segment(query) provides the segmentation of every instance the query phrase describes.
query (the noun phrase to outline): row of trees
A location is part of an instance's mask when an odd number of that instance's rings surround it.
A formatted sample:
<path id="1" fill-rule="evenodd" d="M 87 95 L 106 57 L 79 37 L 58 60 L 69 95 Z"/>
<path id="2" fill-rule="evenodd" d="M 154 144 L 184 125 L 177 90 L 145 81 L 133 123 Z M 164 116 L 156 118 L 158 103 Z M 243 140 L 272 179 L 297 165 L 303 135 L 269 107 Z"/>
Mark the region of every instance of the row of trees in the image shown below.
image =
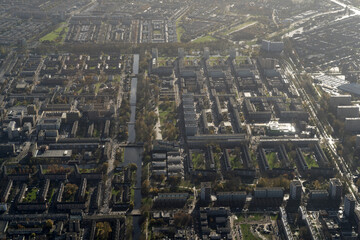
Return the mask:
<path id="1" fill-rule="evenodd" d="M 360 165 L 360 158 L 356 152 L 356 136 L 349 132 L 345 131 L 344 121 L 336 117 L 336 108 L 329 105 L 330 98 L 329 94 L 323 92 L 322 97 L 319 102 L 318 116 L 321 121 L 328 121 L 332 128 L 327 130 L 332 130 L 333 136 L 341 139 L 337 145 L 337 151 L 339 155 L 343 156 L 346 161 L 352 165 L 356 167 Z"/>
<path id="2" fill-rule="evenodd" d="M 173 141 L 178 139 L 179 133 L 177 125 L 177 111 L 175 103 L 171 101 L 165 99 L 159 106 L 159 111 L 164 113 L 160 115 L 162 124 L 161 129 L 163 139 L 170 141 Z"/>
<path id="3" fill-rule="evenodd" d="M 257 184 L 257 187 L 281 187 L 285 189 L 285 190 L 289 190 L 290 182 L 290 181 L 289 177 L 284 175 L 285 176 L 281 176 L 274 178 L 260 178 Z"/>
<path id="4" fill-rule="evenodd" d="M 121 141 L 125 141 L 128 137 L 128 128 L 127 124 L 130 120 L 131 109 L 130 108 L 130 103 L 128 97 L 124 96 L 122 100 L 121 105 L 119 112 L 119 120 L 118 118 L 119 124 L 119 131 L 118 140 Z"/>
<path id="5" fill-rule="evenodd" d="M 136 133 L 136 138 L 137 142 L 143 142 L 144 144 L 145 151 L 148 152 L 151 150 L 152 142 L 155 138 L 155 134 L 154 127 L 157 121 L 157 115 L 154 110 L 155 106 L 157 103 L 159 94 L 159 90 L 155 88 L 156 84 L 155 84 L 153 79 L 146 76 L 144 77 L 140 76 L 138 80 L 137 101 L 137 106 L 136 127 L 135 125 Z"/>

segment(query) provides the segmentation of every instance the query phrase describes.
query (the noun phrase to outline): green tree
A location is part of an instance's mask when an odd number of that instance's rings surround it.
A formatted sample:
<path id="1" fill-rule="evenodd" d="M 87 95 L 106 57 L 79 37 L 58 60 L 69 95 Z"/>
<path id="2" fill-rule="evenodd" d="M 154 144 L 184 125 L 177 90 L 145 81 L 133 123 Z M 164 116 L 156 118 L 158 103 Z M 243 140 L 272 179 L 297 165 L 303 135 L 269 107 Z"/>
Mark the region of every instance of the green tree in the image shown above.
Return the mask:
<path id="1" fill-rule="evenodd" d="M 131 171 L 136 171 L 137 169 L 137 165 L 135 163 L 131 163 L 127 166 L 129 167 Z"/>
<path id="2" fill-rule="evenodd" d="M 78 186 L 75 184 L 67 183 L 65 186 L 64 192 L 64 196 L 66 200 L 74 201 L 74 196 L 78 189 Z"/>
<path id="3" fill-rule="evenodd" d="M 110 234 L 112 231 L 111 224 L 110 226 L 109 222 L 100 222 L 96 223 L 96 234 L 95 238 L 98 240 L 106 240 L 110 238 Z"/>
<path id="4" fill-rule="evenodd" d="M 49 220 L 46 220 L 45 224 L 45 228 L 48 229 L 52 229 L 54 223 L 53 222 L 51 219 L 47 219 Z"/>
<path id="5" fill-rule="evenodd" d="M 178 228 L 183 228 L 191 225 L 192 223 L 192 219 L 191 215 L 182 211 L 180 211 L 174 214 L 174 222 L 175 226 L 180 227 Z"/>
<path id="6" fill-rule="evenodd" d="M 150 181 L 146 179 L 146 180 L 143 181 L 141 191 L 143 196 L 147 196 L 149 194 L 150 190 Z"/>

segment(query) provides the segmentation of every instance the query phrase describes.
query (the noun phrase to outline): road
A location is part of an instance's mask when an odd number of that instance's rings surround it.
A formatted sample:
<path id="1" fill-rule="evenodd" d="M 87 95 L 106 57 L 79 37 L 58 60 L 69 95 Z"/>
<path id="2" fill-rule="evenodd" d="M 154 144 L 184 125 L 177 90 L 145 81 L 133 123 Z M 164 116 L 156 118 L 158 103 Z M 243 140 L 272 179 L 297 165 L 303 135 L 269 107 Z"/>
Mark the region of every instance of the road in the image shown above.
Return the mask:
<path id="1" fill-rule="evenodd" d="M 196 206 L 197 198 L 197 191 L 195 187 L 194 186 L 192 190 L 193 192 L 193 198 L 194 196 L 191 206 L 191 208 L 189 208 L 188 214 L 192 214 L 192 213 L 194 210 Z"/>
<path id="2" fill-rule="evenodd" d="M 292 77 L 293 83 L 298 90 L 302 94 L 300 94 L 306 104 L 309 108 L 311 117 L 313 118 L 317 128 L 318 128 L 318 133 L 321 141 L 325 143 L 331 151 L 335 157 L 334 163 L 337 170 L 340 174 L 343 177 L 347 180 L 348 188 L 350 193 L 359 201 L 357 192 L 357 188 L 352 180 L 352 176 L 351 172 L 344 159 L 337 153 L 336 148 L 335 142 L 331 135 L 328 134 L 326 126 L 331 126 L 326 120 L 325 124 L 318 119 L 317 114 L 317 108 L 314 104 L 312 100 L 307 93 L 301 86 L 301 81 L 302 81 L 301 77 L 293 73 L 299 72 L 293 68 L 294 64 L 291 58 L 288 62 L 284 58 L 281 63 L 287 75 Z M 291 62 L 292 64 L 288 63 Z M 338 161 L 335 160 L 338 159 Z"/>
<path id="3" fill-rule="evenodd" d="M 235 216 L 233 215 L 231 215 L 229 221 L 230 219 L 230 224 L 231 234 L 236 240 L 240 240 L 241 239 L 240 232 L 238 229 L 239 226 L 234 224 L 235 220 Z"/>
<path id="4" fill-rule="evenodd" d="M 360 15 L 360 9 L 354 6 L 346 4 L 340 1 L 336 0 L 329 0 L 332 2 L 340 6 L 345 8 L 347 7 L 352 11 L 354 12 L 354 15 Z"/>

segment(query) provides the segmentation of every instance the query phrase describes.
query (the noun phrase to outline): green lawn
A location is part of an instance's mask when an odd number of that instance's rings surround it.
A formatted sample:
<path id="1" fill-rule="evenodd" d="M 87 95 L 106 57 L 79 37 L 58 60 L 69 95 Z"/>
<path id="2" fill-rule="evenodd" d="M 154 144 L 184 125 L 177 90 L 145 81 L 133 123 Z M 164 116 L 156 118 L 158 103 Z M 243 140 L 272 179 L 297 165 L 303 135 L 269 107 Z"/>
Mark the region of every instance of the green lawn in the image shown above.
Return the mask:
<path id="1" fill-rule="evenodd" d="M 117 196 L 120 192 L 119 188 L 118 190 L 115 190 L 113 187 L 112 192 L 112 196 Z"/>
<path id="2" fill-rule="evenodd" d="M 79 172 L 82 173 L 93 173 L 97 172 L 97 169 L 95 168 L 79 168 Z"/>
<path id="3" fill-rule="evenodd" d="M 35 187 L 27 191 L 26 195 L 23 200 L 25 202 L 35 202 L 36 200 L 38 190 L 39 189 Z"/>
<path id="4" fill-rule="evenodd" d="M 264 215 L 262 214 L 253 214 L 251 215 L 247 218 L 251 221 L 259 221 L 263 219 L 264 217 Z"/>
<path id="5" fill-rule="evenodd" d="M 241 215 L 237 215 L 237 221 L 240 222 L 244 222 L 246 220 L 245 216 Z"/>
<path id="6" fill-rule="evenodd" d="M 115 75 L 114 77 L 114 81 L 119 82 L 117 83 L 121 83 L 121 76 L 119 75 Z"/>
<path id="7" fill-rule="evenodd" d="M 149 197 L 147 198 L 142 198 L 141 203 L 142 201 L 142 209 L 149 210 L 152 208 L 153 204 L 153 199 Z"/>
<path id="8" fill-rule="evenodd" d="M 164 125 L 164 123 L 168 121 L 172 121 L 173 122 L 175 120 L 175 124 L 176 122 L 176 120 L 174 119 L 171 118 L 174 117 L 170 115 L 175 112 L 174 106 L 175 108 L 175 103 L 173 102 L 168 102 L 166 103 L 161 103 L 159 106 L 159 110 L 160 124 L 163 125 Z"/>
<path id="9" fill-rule="evenodd" d="M 163 125 L 167 118 L 167 117 L 170 113 L 171 112 L 167 109 L 161 108 L 159 106 L 159 114 L 160 120 L 160 124 Z"/>
<path id="10" fill-rule="evenodd" d="M 97 94 L 100 88 L 101 84 L 100 82 L 98 83 L 96 83 L 95 86 L 95 94 Z"/>
<path id="11" fill-rule="evenodd" d="M 238 66 L 240 64 L 244 64 L 245 62 L 246 59 L 247 61 L 248 56 L 238 56 L 235 58 L 235 62 Z"/>
<path id="12" fill-rule="evenodd" d="M 220 156 L 220 154 L 218 153 L 214 153 L 214 161 L 216 165 L 217 170 L 218 169 L 221 169 Z"/>
<path id="13" fill-rule="evenodd" d="M 179 19 L 176 21 L 176 25 L 177 41 L 180 42 L 181 42 L 181 36 L 184 34 L 185 30 L 181 25 L 181 19 Z"/>
<path id="14" fill-rule="evenodd" d="M 229 156 L 230 164 L 232 169 L 242 169 L 244 167 L 242 161 L 241 162 L 241 157 L 234 153 L 230 153 Z"/>
<path id="15" fill-rule="evenodd" d="M 269 166 L 271 169 L 275 168 L 279 168 L 281 167 L 281 163 L 280 160 L 279 160 L 276 152 L 269 152 L 271 153 L 267 153 L 266 156 Z"/>
<path id="16" fill-rule="evenodd" d="M 100 135 L 99 130 L 98 132 L 98 128 L 97 130 L 94 126 L 93 137 L 99 137 Z"/>
<path id="17" fill-rule="evenodd" d="M 134 202 L 135 193 L 135 189 L 133 188 L 131 188 L 130 193 L 130 201 Z"/>
<path id="18" fill-rule="evenodd" d="M 176 59 L 177 58 L 163 57 L 158 57 L 157 62 L 159 66 L 166 66 L 168 63 L 169 62 L 173 63 Z"/>
<path id="19" fill-rule="evenodd" d="M 193 167 L 195 169 L 205 169 L 205 161 L 204 154 L 202 153 L 192 153 L 192 157 Z"/>
<path id="20" fill-rule="evenodd" d="M 210 57 L 208 61 L 208 63 L 210 66 L 214 66 L 219 65 L 219 63 L 220 61 L 225 62 L 226 60 L 226 58 L 224 57 Z M 222 107 L 226 107 L 224 106 L 224 102 L 220 101 L 222 102 L 220 102 Z"/>
<path id="21" fill-rule="evenodd" d="M 161 34 L 161 30 L 154 30 L 153 33 L 153 35 Z"/>
<path id="22" fill-rule="evenodd" d="M 53 197 L 55 193 L 55 188 L 52 188 L 50 193 L 50 197 L 48 199 L 48 203 L 51 204 Z"/>
<path id="23" fill-rule="evenodd" d="M 243 216 L 245 215 L 239 214 L 241 215 L 237 215 L 237 220 L 238 222 L 253 221 L 258 221 L 262 220 L 265 216 L 266 215 L 260 214 L 252 214 L 247 217 Z"/>
<path id="24" fill-rule="evenodd" d="M 195 60 L 199 63 L 201 59 L 197 57 L 184 57 L 184 66 L 191 66 L 193 65 Z"/>
<path id="25" fill-rule="evenodd" d="M 67 26 L 63 23 L 62 23 L 60 27 L 49 33 L 40 39 L 41 42 L 46 41 L 55 41 L 62 42 L 64 41 L 68 31 L 69 30 Z"/>
<path id="26" fill-rule="evenodd" d="M 246 240 L 260 240 L 262 239 L 258 237 L 253 235 L 250 228 L 251 226 L 248 224 L 242 224 L 240 225 L 242 236 L 242 238 Z"/>
<path id="27" fill-rule="evenodd" d="M 319 167 L 319 164 L 318 164 L 316 159 L 314 155 L 310 153 L 303 153 L 304 158 L 306 163 L 307 164 L 309 169 L 313 168 L 314 167 Z"/>
<path id="28" fill-rule="evenodd" d="M 218 40 L 217 39 L 211 36 L 207 35 L 196 39 L 191 42 L 196 43 L 204 43 L 214 41 Z"/>

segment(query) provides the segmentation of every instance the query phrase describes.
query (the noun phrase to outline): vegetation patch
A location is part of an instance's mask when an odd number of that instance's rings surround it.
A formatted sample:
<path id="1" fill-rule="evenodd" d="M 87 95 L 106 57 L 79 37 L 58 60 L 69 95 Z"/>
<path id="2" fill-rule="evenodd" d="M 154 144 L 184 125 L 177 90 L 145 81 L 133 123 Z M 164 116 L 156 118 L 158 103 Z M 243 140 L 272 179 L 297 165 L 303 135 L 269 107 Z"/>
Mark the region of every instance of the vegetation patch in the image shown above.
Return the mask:
<path id="1" fill-rule="evenodd" d="M 266 156 L 269 166 L 271 169 L 276 168 L 280 168 L 281 166 L 281 161 L 279 160 L 277 152 L 268 152 L 267 151 Z"/>
<path id="2" fill-rule="evenodd" d="M 37 194 L 39 190 L 39 189 L 35 187 L 30 189 L 26 192 L 26 195 L 23 200 L 23 202 L 29 202 L 27 203 L 35 202 L 37 197 Z"/>
<path id="3" fill-rule="evenodd" d="M 65 202 L 73 202 L 75 201 L 75 197 L 79 187 L 75 184 L 68 183 L 65 185 L 64 192 L 64 198 Z"/>
<path id="4" fill-rule="evenodd" d="M 227 30 L 223 32 L 220 33 L 223 35 L 228 35 L 243 29 L 250 25 L 257 23 L 255 22 L 257 21 L 250 21 L 243 23 L 230 28 L 230 29 Z"/>
<path id="5" fill-rule="evenodd" d="M 199 152 L 194 152 L 191 154 L 192 158 L 193 168 L 196 169 L 201 169 L 205 170 L 205 158 L 203 153 Z"/>
<path id="6" fill-rule="evenodd" d="M 48 165 L 45 169 L 45 166 L 43 169 L 43 173 L 46 174 L 61 174 L 70 173 L 72 172 L 72 168 L 68 167 L 66 167 L 56 164 L 52 165 Z"/>
<path id="7" fill-rule="evenodd" d="M 303 154 L 305 161 L 308 166 L 309 170 L 310 169 L 314 167 L 316 168 L 320 166 L 319 165 L 314 154 L 307 152 L 303 153 Z"/>
<path id="8" fill-rule="evenodd" d="M 96 224 L 96 234 L 95 239 L 111 239 L 111 236 L 112 230 L 111 226 L 109 222 L 99 222 L 97 223 Z"/>
<path id="9" fill-rule="evenodd" d="M 166 140 L 173 141 L 178 139 L 179 132 L 177 127 L 176 126 L 177 123 L 176 108 L 175 102 L 169 101 L 165 101 L 167 102 L 162 102 L 159 106 L 159 114 L 161 127 L 162 137 Z"/>
<path id="10" fill-rule="evenodd" d="M 193 40 L 191 41 L 194 43 L 203 43 L 210 42 L 218 40 L 217 39 L 211 36 L 207 35 L 200 37 Z"/>
<path id="11" fill-rule="evenodd" d="M 185 33 L 185 29 L 181 26 L 181 19 L 178 19 L 176 22 L 176 30 L 177 38 L 178 42 L 181 42 L 181 38 L 184 33 Z"/>
<path id="12" fill-rule="evenodd" d="M 240 148 L 236 148 L 233 150 L 229 150 L 229 158 L 230 164 L 232 169 L 240 169 L 244 168 L 243 161 L 241 157 L 241 152 Z"/>
<path id="13" fill-rule="evenodd" d="M 154 30 L 153 33 L 153 35 L 157 35 L 161 34 L 161 30 Z"/>
<path id="14" fill-rule="evenodd" d="M 49 191 L 47 201 L 50 205 L 52 201 L 55 193 L 55 188 L 53 188 Z"/>
<path id="15" fill-rule="evenodd" d="M 69 29 L 68 28 L 65 24 L 66 23 L 62 23 L 60 27 L 49 33 L 40 39 L 41 42 L 47 41 L 52 42 L 62 42 L 64 41 L 66 36 Z"/>
<path id="16" fill-rule="evenodd" d="M 250 240 L 260 240 L 262 239 L 258 237 L 253 235 L 253 233 L 252 233 L 250 228 L 252 227 L 248 224 L 241 224 L 240 226 L 243 239 Z"/>

